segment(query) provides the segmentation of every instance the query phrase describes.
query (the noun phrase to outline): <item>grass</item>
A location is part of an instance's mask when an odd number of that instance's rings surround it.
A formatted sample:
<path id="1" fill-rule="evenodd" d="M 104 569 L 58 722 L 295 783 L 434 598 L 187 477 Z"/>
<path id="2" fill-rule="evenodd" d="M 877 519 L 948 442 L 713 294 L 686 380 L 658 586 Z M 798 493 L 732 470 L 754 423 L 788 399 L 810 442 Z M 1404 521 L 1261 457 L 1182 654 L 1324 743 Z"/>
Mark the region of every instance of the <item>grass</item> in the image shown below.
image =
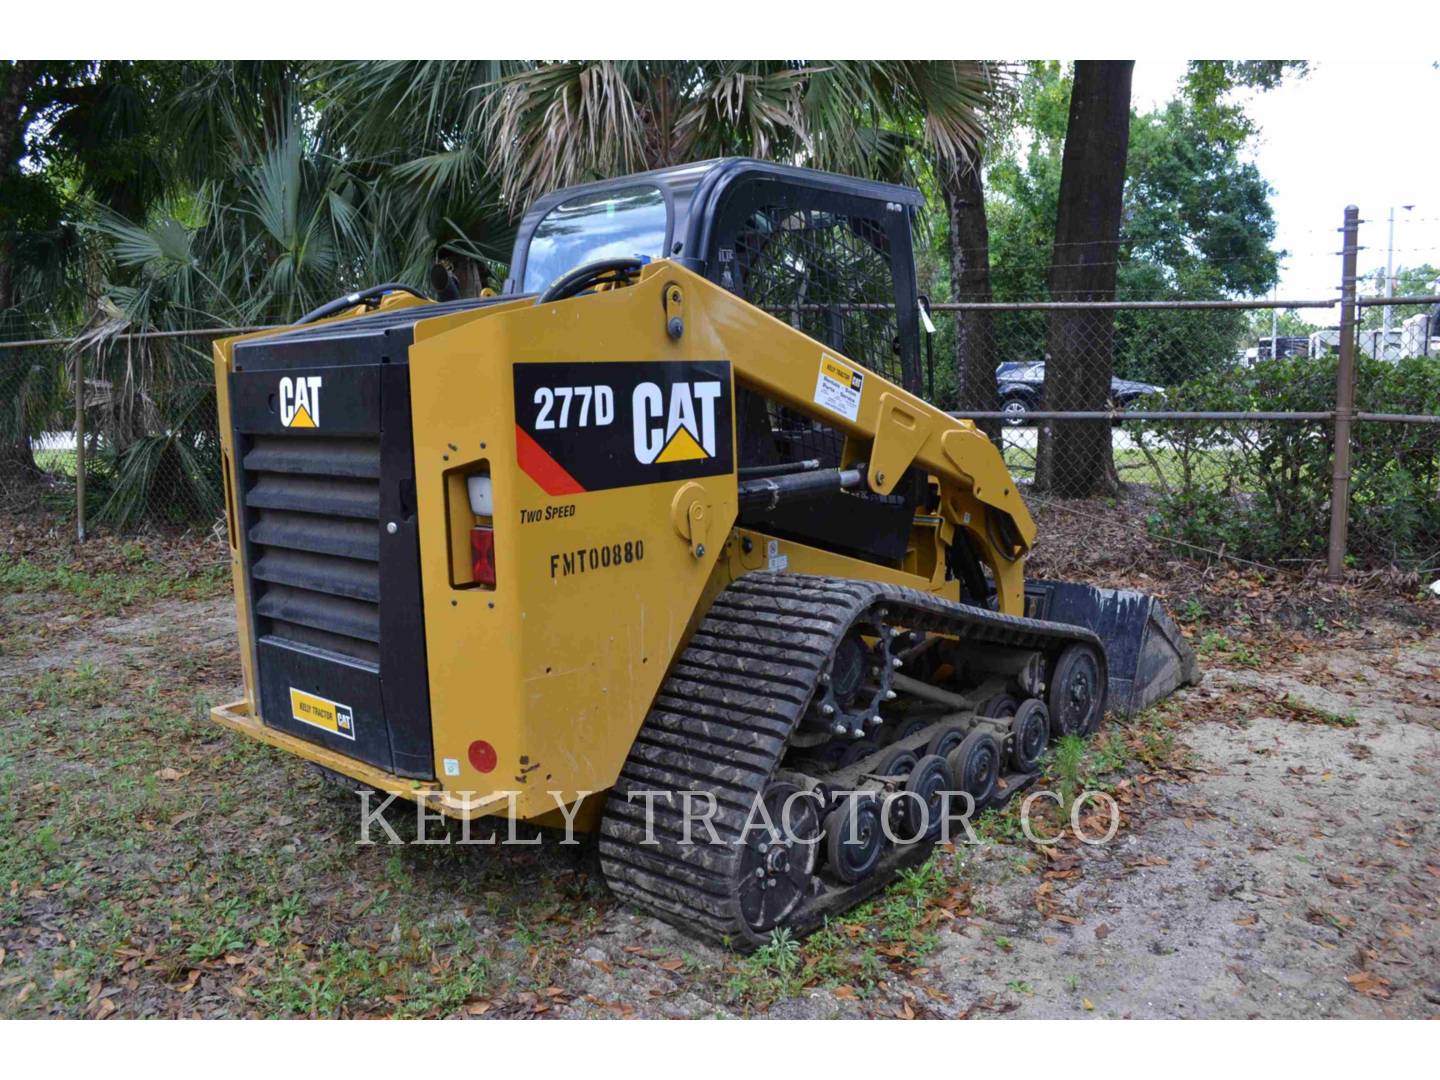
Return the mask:
<path id="1" fill-rule="evenodd" d="M 1287 693 L 1280 700 L 1279 704 L 1285 711 L 1288 718 L 1296 721 L 1344 729 L 1355 728 L 1358 724 L 1358 719 L 1353 711 L 1342 714 L 1306 702 Z"/>
<path id="2" fill-rule="evenodd" d="M 1250 646 L 1235 640 L 1217 631 L 1209 631 L 1201 635 L 1197 643 L 1197 651 L 1204 657 L 1215 658 L 1254 669 L 1261 666 L 1262 658 L 1259 652 Z"/>
<path id="3" fill-rule="evenodd" d="M 1113 458 L 1117 473 L 1124 482 L 1174 488 L 1183 485 L 1185 478 L 1185 460 L 1178 451 L 1147 444 L 1146 448 L 1130 447 L 1113 449 Z M 1036 448 L 1007 441 L 1002 453 L 1007 467 L 1014 475 L 1033 476 L 1036 463 Z M 1212 450 L 1192 456 L 1191 468 L 1203 475 L 1223 472 L 1228 466 L 1232 452 L 1223 450 Z"/>
<path id="4" fill-rule="evenodd" d="M 38 594 L 57 593 L 84 604 L 86 608 L 104 614 L 114 614 L 131 607 L 165 600 L 206 598 L 221 595 L 228 589 L 230 580 L 228 563 L 218 558 L 199 565 L 180 568 L 147 558 L 142 544 L 122 545 L 118 568 L 93 569 L 56 561 L 52 563 L 0 554 L 0 594 Z"/>
<path id="5" fill-rule="evenodd" d="M 97 1016 L 99 986 L 119 1015 L 395 1016 L 447 1016 L 483 995 L 544 991 L 571 954 L 570 939 L 591 933 L 609 902 L 597 881 L 575 870 L 567 853 L 507 852 L 503 862 L 444 847 L 355 847 L 356 814 L 350 803 L 321 785 L 298 760 L 217 732 L 203 710 L 216 695 L 195 680 L 229 686 L 239 674 L 229 645 L 189 646 L 178 638 L 155 665 L 110 655 L 17 676 L 0 687 L 0 838 L 0 1016 Z M 398 811 L 392 820 L 397 833 L 414 832 L 413 816 Z"/>
<path id="6" fill-rule="evenodd" d="M 758 1010 L 817 986 L 847 997 L 862 998 L 876 995 L 884 982 L 922 962 L 939 947 L 939 930 L 950 909 L 969 903 L 964 859 L 938 848 L 923 865 L 902 870 L 884 891 L 800 941 L 783 929 L 773 932 L 768 942 L 733 966 L 728 986 L 732 1002 L 745 1010 Z"/>
<path id="7" fill-rule="evenodd" d="M 34 450 L 34 458 L 37 467 L 42 471 L 74 478 L 77 472 L 77 452 L 73 449 Z"/>

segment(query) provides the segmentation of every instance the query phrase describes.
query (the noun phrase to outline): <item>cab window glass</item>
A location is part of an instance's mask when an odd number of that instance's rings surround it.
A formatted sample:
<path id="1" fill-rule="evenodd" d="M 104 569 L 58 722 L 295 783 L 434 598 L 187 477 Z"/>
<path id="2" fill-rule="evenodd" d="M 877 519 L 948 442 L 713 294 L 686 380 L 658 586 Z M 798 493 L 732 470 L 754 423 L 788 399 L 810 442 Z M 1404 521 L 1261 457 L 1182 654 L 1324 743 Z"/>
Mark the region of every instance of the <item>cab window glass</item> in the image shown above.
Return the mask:
<path id="1" fill-rule="evenodd" d="M 661 190 L 648 184 L 587 195 L 563 203 L 548 212 L 536 228 L 528 250 L 523 287 L 524 292 L 540 292 L 564 273 L 588 263 L 603 259 L 629 257 L 662 258 L 667 228 L 667 207 Z"/>

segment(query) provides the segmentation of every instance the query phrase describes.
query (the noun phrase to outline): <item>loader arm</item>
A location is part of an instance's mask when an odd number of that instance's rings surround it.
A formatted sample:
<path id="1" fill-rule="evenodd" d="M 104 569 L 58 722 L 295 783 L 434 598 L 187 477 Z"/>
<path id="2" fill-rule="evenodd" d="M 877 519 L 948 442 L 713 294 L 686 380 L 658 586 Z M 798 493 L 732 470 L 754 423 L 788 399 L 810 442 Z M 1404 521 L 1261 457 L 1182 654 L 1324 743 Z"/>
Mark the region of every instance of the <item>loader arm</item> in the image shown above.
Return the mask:
<path id="1" fill-rule="evenodd" d="M 941 497 L 938 511 L 949 529 L 964 529 L 994 577 L 1000 611 L 1020 615 L 1024 608 L 1023 561 L 1035 538 L 1036 527 L 996 447 L 971 421 L 956 419 L 904 389 L 678 265 L 662 262 L 646 267 L 639 288 L 661 284 L 665 311 L 687 311 L 702 333 L 713 333 L 721 347 L 719 354 L 731 360 L 737 385 L 748 387 L 796 412 L 844 432 L 847 438 L 843 464 L 865 463 L 868 490 L 880 495 L 890 495 L 907 469 L 918 466 L 938 482 Z M 828 398 L 822 388 L 842 380 L 847 372 L 860 376 L 857 394 Z"/>

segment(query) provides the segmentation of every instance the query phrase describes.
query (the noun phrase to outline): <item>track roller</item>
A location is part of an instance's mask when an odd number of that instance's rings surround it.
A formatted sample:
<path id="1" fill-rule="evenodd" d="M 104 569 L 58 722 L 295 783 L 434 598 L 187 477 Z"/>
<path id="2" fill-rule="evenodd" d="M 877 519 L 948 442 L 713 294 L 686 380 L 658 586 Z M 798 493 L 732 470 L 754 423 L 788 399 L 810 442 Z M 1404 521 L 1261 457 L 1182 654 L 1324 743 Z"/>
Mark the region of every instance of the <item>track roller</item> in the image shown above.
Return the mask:
<path id="1" fill-rule="evenodd" d="M 1103 661 L 1097 648 L 1087 643 L 1077 642 L 1065 647 L 1056 660 L 1049 681 L 1048 701 L 1052 737 L 1058 738 L 1068 734 L 1087 736 L 1098 727 L 1103 710 L 1105 689 Z"/>
<path id="2" fill-rule="evenodd" d="M 953 789 L 970 793 L 977 811 L 984 808 L 993 798 L 998 778 L 1002 755 L 1000 742 L 987 731 L 978 729 L 971 732 L 947 758 Z"/>
<path id="3" fill-rule="evenodd" d="M 953 789 L 949 767 L 945 758 L 935 754 L 928 754 L 919 760 L 910 772 L 905 784 L 906 797 L 900 800 L 902 809 L 901 817 L 906 830 L 903 836 L 932 841 L 940 834 L 948 796 Z"/>
<path id="4" fill-rule="evenodd" d="M 918 756 L 914 751 L 901 749 L 897 749 L 887 754 L 873 771 L 872 775 L 895 778 L 903 782 L 914 768 L 918 760 Z"/>
<path id="5" fill-rule="evenodd" d="M 1014 716 L 1019 707 L 1019 701 L 1011 694 L 1002 692 L 993 696 L 983 703 L 977 711 L 978 715 L 995 719 L 1007 719 Z"/>
<path id="6" fill-rule="evenodd" d="M 882 740 L 886 745 L 906 738 L 919 732 L 927 726 L 927 721 L 920 717 L 910 717 L 892 725 L 887 725 L 887 731 Z"/>
<path id="7" fill-rule="evenodd" d="M 925 749 L 926 754 L 938 756 L 944 758 L 962 742 L 970 729 L 963 725 L 952 725 L 942 729 L 933 736 Z"/>
<path id="8" fill-rule="evenodd" d="M 875 870 L 884 852 L 886 841 L 881 822 L 880 800 L 874 794 L 865 793 L 852 796 L 831 810 L 824 822 L 827 863 L 831 873 L 843 883 L 850 884 L 863 880 Z"/>
<path id="9" fill-rule="evenodd" d="M 845 768 L 871 755 L 880 749 L 878 744 L 868 739 L 862 739 L 849 744 L 838 757 L 837 768 Z"/>
<path id="10" fill-rule="evenodd" d="M 1044 703 L 1035 697 L 1024 701 L 1010 723 L 1010 765 L 1016 772 L 1029 773 L 1038 771 L 1040 759 L 1048 748 L 1051 724 L 1049 711 Z"/>

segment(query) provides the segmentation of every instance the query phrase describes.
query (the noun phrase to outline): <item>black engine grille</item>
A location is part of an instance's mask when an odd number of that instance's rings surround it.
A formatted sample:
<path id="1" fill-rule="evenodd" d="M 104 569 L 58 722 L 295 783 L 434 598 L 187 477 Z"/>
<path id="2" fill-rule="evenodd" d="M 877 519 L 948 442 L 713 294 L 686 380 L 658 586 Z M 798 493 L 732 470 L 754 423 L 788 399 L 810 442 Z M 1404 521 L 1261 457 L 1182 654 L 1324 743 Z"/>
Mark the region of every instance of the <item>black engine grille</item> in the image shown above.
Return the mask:
<path id="1" fill-rule="evenodd" d="M 252 481 L 244 501 L 251 511 L 252 577 L 256 583 L 254 610 L 264 622 L 256 628 L 259 637 L 305 644 L 378 668 L 380 635 L 379 513 L 380 439 L 269 436 L 255 438 L 242 463 Z"/>

